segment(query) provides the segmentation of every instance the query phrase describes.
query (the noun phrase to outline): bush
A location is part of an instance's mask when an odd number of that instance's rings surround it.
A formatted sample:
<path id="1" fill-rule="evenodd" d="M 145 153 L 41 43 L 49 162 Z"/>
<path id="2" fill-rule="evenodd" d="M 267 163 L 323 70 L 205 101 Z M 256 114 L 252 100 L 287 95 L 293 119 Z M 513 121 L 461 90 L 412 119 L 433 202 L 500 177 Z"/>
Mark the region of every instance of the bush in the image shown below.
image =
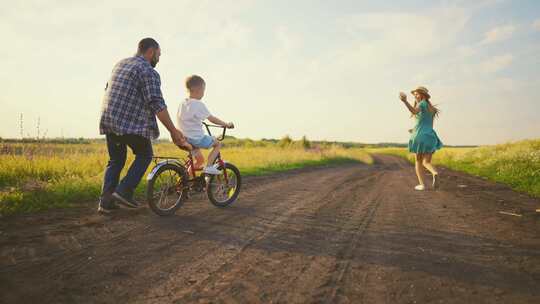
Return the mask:
<path id="1" fill-rule="evenodd" d="M 284 148 L 288 147 L 292 145 L 293 141 L 289 135 L 285 135 L 278 143 L 278 146 L 282 148 Z"/>

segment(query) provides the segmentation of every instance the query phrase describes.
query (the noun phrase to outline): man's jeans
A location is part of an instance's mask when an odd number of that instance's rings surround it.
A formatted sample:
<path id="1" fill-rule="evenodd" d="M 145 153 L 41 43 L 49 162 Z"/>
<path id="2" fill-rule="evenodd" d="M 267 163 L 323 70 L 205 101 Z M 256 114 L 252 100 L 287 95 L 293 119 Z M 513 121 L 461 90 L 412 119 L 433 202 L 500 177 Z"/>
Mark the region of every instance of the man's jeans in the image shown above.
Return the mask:
<path id="1" fill-rule="evenodd" d="M 102 190 L 102 198 L 111 194 L 116 191 L 123 196 L 131 199 L 136 188 L 147 169 L 152 159 L 153 154 L 151 141 L 144 137 L 136 135 L 125 135 L 107 134 L 106 137 L 108 151 L 110 159 L 106 168 Z M 125 177 L 119 182 L 120 174 L 126 162 L 127 150 L 128 145 L 136 156 Z"/>

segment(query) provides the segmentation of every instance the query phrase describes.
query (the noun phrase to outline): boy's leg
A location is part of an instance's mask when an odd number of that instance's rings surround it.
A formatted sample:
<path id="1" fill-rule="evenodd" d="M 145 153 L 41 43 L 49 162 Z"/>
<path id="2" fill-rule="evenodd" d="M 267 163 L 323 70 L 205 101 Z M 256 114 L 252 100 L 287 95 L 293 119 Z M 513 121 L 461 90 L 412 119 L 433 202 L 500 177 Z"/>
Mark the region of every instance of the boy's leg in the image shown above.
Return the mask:
<path id="1" fill-rule="evenodd" d="M 200 149 L 198 148 L 195 149 L 191 151 L 192 155 L 195 159 L 194 164 L 194 168 L 198 170 L 198 169 L 202 169 L 204 164 L 204 157 Z"/>
<path id="2" fill-rule="evenodd" d="M 214 163 L 216 159 L 222 145 L 220 144 L 222 143 L 215 138 L 213 140 L 212 146 L 213 148 L 208 157 L 208 161 L 207 166 L 212 166 Z"/>
<path id="3" fill-rule="evenodd" d="M 221 141 L 220 143 L 217 139 L 213 138 L 213 141 L 211 145 L 213 148 L 208 157 L 208 161 L 207 165 L 204 170 L 204 173 L 213 175 L 217 175 L 221 173 L 218 169 L 211 165 L 215 164 L 214 163 L 218 155 L 221 145 Z"/>
<path id="4" fill-rule="evenodd" d="M 109 160 L 105 171 L 100 202 L 104 208 L 112 207 L 112 202 L 111 195 L 115 190 L 119 182 L 120 174 L 125 164 L 127 151 L 126 145 L 124 143 L 120 142 L 118 136 L 114 134 L 107 134 L 106 139 L 107 147 L 109 155 Z"/>
<path id="5" fill-rule="evenodd" d="M 144 137 L 136 135 L 124 135 L 122 139 L 126 145 L 130 147 L 135 155 L 135 159 L 131 165 L 126 175 L 117 187 L 116 193 L 120 195 L 124 200 L 121 200 L 124 204 L 126 199 L 131 207 L 137 207 L 137 204 L 133 200 L 134 191 L 145 173 L 152 159 L 153 153 L 151 141 Z"/>

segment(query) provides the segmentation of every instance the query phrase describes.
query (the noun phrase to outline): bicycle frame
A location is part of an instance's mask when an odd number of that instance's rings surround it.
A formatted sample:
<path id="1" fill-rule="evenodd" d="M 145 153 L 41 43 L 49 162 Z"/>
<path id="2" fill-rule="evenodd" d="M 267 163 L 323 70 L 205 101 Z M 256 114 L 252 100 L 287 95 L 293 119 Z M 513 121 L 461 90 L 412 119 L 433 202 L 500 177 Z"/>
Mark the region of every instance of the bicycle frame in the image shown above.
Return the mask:
<path id="1" fill-rule="evenodd" d="M 186 160 L 182 162 L 181 158 L 175 157 L 171 157 L 157 156 L 153 157 L 156 164 L 152 171 L 148 174 L 147 179 L 148 180 L 152 179 L 160 167 L 166 164 L 172 164 L 183 167 L 187 170 L 188 178 L 188 182 L 192 182 L 202 175 L 197 176 L 197 172 L 203 170 L 202 168 L 198 169 L 194 168 L 194 162 L 192 153 L 189 150 L 188 155 Z M 209 135 L 212 136 L 210 129 L 210 127 L 222 128 L 223 130 L 222 135 L 216 139 L 221 142 L 225 137 L 227 127 L 221 127 L 223 126 L 213 125 L 207 124 L 203 122 L 206 128 Z M 225 161 L 221 157 L 221 153 L 218 153 L 215 161 L 220 167 L 225 168 Z M 223 169 L 223 176 L 228 184 L 228 178 L 227 171 Z M 158 162 L 157 159 L 165 159 L 162 161 Z"/>
<path id="2" fill-rule="evenodd" d="M 194 181 L 197 177 L 197 172 L 203 170 L 203 168 L 195 168 L 194 165 L 193 157 L 190 152 L 186 161 L 183 164 L 187 171 L 190 179 L 189 181 Z M 223 168 L 225 168 L 225 161 L 222 160 L 221 157 L 220 153 L 218 153 L 215 163 L 216 163 Z M 226 182 L 228 182 L 228 178 L 226 170 L 222 171 Z"/>
<path id="3" fill-rule="evenodd" d="M 195 168 L 193 158 L 191 151 L 189 151 L 187 160 L 183 163 L 187 171 L 188 169 L 188 174 L 191 182 L 197 178 L 196 172 L 204 170 L 201 168 Z M 220 128 L 224 129 L 220 137 L 216 138 L 218 141 L 222 141 L 225 137 L 226 131 L 227 128 L 222 126 L 208 124 L 203 122 L 203 124 L 206 128 L 209 136 L 213 136 L 210 130 L 210 127 Z M 222 160 L 221 156 L 221 152 L 219 152 L 214 163 L 217 163 L 221 167 L 225 169 L 225 161 Z M 223 170 L 223 174 L 226 182 L 228 182 L 228 178 L 226 170 Z"/>

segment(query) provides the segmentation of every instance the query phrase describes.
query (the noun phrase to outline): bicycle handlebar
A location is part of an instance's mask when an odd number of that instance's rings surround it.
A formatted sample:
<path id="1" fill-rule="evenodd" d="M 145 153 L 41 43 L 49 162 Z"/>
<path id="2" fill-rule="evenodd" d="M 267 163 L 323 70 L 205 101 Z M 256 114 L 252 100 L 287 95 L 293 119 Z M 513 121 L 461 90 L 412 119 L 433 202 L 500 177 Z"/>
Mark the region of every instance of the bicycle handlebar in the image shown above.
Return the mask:
<path id="1" fill-rule="evenodd" d="M 225 134 L 226 134 L 227 127 L 218 125 L 208 124 L 204 122 L 202 122 L 203 124 L 206 128 L 209 135 L 212 136 L 212 134 L 210 130 L 210 127 L 218 128 L 222 128 L 223 130 L 222 135 L 216 139 L 220 141 L 221 141 L 225 138 Z"/>

